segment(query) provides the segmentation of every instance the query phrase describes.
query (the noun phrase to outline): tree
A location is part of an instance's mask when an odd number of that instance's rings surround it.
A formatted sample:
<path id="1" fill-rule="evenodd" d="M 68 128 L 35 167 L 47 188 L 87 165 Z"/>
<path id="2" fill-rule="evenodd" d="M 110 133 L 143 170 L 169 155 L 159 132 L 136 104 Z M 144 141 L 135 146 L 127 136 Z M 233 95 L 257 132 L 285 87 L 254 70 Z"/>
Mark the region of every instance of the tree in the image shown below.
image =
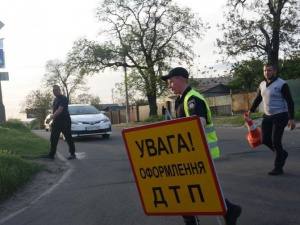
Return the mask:
<path id="1" fill-rule="evenodd" d="M 279 60 L 279 69 L 280 77 L 286 80 L 291 79 L 295 79 L 300 78 L 300 56 L 297 56 L 291 59 L 287 59 Z"/>
<path id="2" fill-rule="evenodd" d="M 54 85 L 59 85 L 61 88 L 63 94 L 69 99 L 70 103 L 71 103 L 72 98 L 70 97 L 78 90 L 82 90 L 86 91 L 87 89 L 85 86 L 86 82 L 83 75 L 79 73 L 77 69 L 73 68 L 70 68 L 64 63 L 59 60 L 49 60 L 46 64 L 46 72 L 43 78 L 43 82 L 45 87 L 53 88 L 51 87 Z"/>
<path id="3" fill-rule="evenodd" d="M 223 40 L 217 38 L 217 44 L 221 53 L 229 57 L 234 57 L 246 55 L 263 59 L 278 65 L 279 55 L 285 55 L 285 57 L 289 57 L 300 51 L 300 40 L 299 35 L 300 29 L 299 25 L 300 21 L 300 0 L 228 0 L 227 5 L 228 10 L 226 13 L 226 23 L 222 24 L 220 27 L 224 32 Z"/>
<path id="4" fill-rule="evenodd" d="M 135 103 L 140 106 L 148 105 L 148 102 L 144 99 L 137 99 Z"/>
<path id="5" fill-rule="evenodd" d="M 196 88 L 199 87 L 200 83 L 200 82 L 196 80 L 192 75 L 190 79 L 189 78 L 189 83 L 192 88 Z"/>
<path id="6" fill-rule="evenodd" d="M 260 83 L 264 78 L 263 73 L 263 61 L 251 58 L 251 60 L 245 60 L 233 64 L 228 76 L 232 77 L 231 81 L 228 82 L 227 86 L 234 90 L 252 90 L 258 87 Z M 300 57 L 291 59 L 285 59 L 283 60 L 279 59 L 279 69 L 280 77 L 286 80 L 291 79 L 295 79 L 300 78 Z"/>
<path id="7" fill-rule="evenodd" d="M 119 105 L 121 105 L 125 106 L 126 104 L 126 97 L 124 93 L 125 93 L 125 86 L 124 82 L 120 82 L 122 83 L 117 83 L 115 84 L 114 95 L 114 103 L 116 103 Z M 140 96 L 141 95 L 137 94 L 137 90 L 131 87 L 133 86 L 128 82 L 129 83 L 128 92 L 128 99 L 129 105 L 132 105 L 136 103 L 136 96 Z"/>
<path id="8" fill-rule="evenodd" d="M 33 112 L 41 128 L 42 127 L 44 126 L 44 121 L 47 115 L 51 112 L 52 106 L 53 94 L 48 91 L 37 90 L 33 90 L 27 95 L 25 100 L 22 104 L 22 108 L 21 112 L 25 112 L 29 110 Z"/>
<path id="9" fill-rule="evenodd" d="M 264 79 L 263 74 L 263 62 L 260 60 L 252 59 L 250 60 L 244 60 L 244 61 L 233 64 L 232 68 L 229 74 L 232 78 L 232 80 L 228 82 L 227 86 L 230 88 L 235 90 L 240 89 L 248 91 L 252 90 L 257 88 L 260 82 Z"/>
<path id="10" fill-rule="evenodd" d="M 70 65 L 80 68 L 82 73 L 91 74 L 96 73 L 107 68 L 127 68 L 132 69 L 130 76 L 134 76 L 134 88 L 141 91 L 146 97 L 150 107 L 150 115 L 157 115 L 157 107 L 156 103 L 157 97 L 161 95 L 167 85 L 159 79 L 164 72 L 169 70 L 172 62 L 177 64 L 190 62 L 194 56 L 191 46 L 193 43 L 194 38 L 202 38 L 202 32 L 208 27 L 188 8 L 180 8 L 170 0 L 103 0 L 97 10 L 96 15 L 105 29 L 102 33 L 108 35 L 105 42 L 99 43 L 83 38 L 75 42 L 72 52 L 69 55 L 69 60 Z"/>
<path id="11" fill-rule="evenodd" d="M 98 107 L 100 104 L 100 98 L 96 95 L 94 95 L 86 93 L 84 93 L 77 95 L 73 100 L 72 98 L 72 103 L 77 104 L 90 104 L 96 107 Z"/>

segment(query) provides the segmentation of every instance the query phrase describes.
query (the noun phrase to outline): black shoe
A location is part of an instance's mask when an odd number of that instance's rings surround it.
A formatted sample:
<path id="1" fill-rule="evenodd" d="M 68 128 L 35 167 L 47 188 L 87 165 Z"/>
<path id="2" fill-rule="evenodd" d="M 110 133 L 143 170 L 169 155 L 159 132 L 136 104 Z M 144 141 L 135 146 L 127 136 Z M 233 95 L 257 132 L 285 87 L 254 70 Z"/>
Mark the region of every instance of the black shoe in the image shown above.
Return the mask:
<path id="1" fill-rule="evenodd" d="M 71 160 L 76 158 L 76 155 L 74 154 L 72 154 L 66 159 Z"/>
<path id="2" fill-rule="evenodd" d="M 49 154 L 45 154 L 47 155 L 43 155 L 42 158 L 53 160 L 54 160 L 54 156 L 53 156 Z"/>
<path id="3" fill-rule="evenodd" d="M 197 216 L 183 216 L 184 221 L 185 225 L 195 225 L 199 224 L 199 220 L 198 220 Z"/>
<path id="4" fill-rule="evenodd" d="M 242 209 L 239 205 L 235 205 L 231 203 L 227 204 L 228 209 L 227 213 L 224 217 L 226 224 L 227 225 L 236 225 L 236 222 L 241 213 Z"/>
<path id="5" fill-rule="evenodd" d="M 270 175 L 278 175 L 283 173 L 283 169 L 281 168 L 275 168 L 271 171 L 267 173 Z"/>

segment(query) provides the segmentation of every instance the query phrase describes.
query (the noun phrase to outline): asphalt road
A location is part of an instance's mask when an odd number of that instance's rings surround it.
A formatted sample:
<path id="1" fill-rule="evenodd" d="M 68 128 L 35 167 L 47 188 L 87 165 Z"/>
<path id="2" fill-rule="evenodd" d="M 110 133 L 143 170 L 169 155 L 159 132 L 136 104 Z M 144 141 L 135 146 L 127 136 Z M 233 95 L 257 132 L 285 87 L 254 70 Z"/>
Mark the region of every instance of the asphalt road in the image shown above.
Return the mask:
<path id="1" fill-rule="evenodd" d="M 118 224 L 127 225 L 184 225 L 181 216 L 146 216 L 143 210 L 121 134 L 122 128 L 114 126 L 111 138 L 105 140 L 100 137 L 80 139 L 75 142 L 78 159 L 67 162 L 57 159 L 52 163 L 62 163 L 67 167 L 62 177 L 38 198 L 34 201 L 23 199 L 23 210 L 16 212 L 7 210 L 5 215 L 1 214 L 0 224 L 19 225 L 102 225 L 114 225 Z M 232 202 L 242 206 L 243 211 L 238 221 L 239 225 L 300 225 L 300 130 L 286 131 L 283 138 L 283 144 L 289 154 L 283 174 L 278 176 L 270 176 L 266 173 L 273 168 L 273 153 L 262 146 L 252 149 L 245 138 L 247 127 L 217 127 L 217 131 L 221 153 L 221 157 L 215 161 L 215 165 L 224 195 Z M 199 216 L 201 225 L 210 225 L 219 224 L 217 217 L 213 216 Z M 58 151 L 62 159 L 68 156 L 67 144 L 61 140 Z M 49 140 L 49 133 L 38 130 L 37 134 Z M 222 217 L 218 217 L 222 224 L 225 224 Z"/>

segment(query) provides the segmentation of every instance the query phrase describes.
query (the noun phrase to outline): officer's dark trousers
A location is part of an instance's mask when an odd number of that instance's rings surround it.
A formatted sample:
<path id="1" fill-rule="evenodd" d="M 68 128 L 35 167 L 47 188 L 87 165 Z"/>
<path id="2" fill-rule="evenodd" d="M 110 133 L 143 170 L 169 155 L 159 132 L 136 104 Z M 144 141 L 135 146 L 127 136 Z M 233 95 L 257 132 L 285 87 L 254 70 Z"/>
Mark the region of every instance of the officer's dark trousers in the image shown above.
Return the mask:
<path id="1" fill-rule="evenodd" d="M 68 144 L 70 154 L 74 154 L 75 152 L 75 147 L 73 139 L 71 135 L 71 120 L 68 116 L 68 118 L 61 119 L 57 119 L 53 121 L 51 129 L 51 135 L 50 139 L 51 145 L 50 155 L 53 156 L 56 154 L 57 145 L 59 140 L 60 133 L 62 132 Z"/>
<path id="2" fill-rule="evenodd" d="M 286 154 L 284 150 L 283 149 L 282 142 L 282 138 L 284 131 L 284 130 L 288 123 L 289 117 L 287 112 L 283 113 L 281 113 L 274 115 L 269 116 L 264 114 L 261 129 L 262 127 L 262 143 L 266 145 L 268 147 L 273 151 L 274 151 L 276 155 L 275 162 L 274 164 L 276 168 L 282 168 L 284 164 L 284 154 Z"/>
<path id="3" fill-rule="evenodd" d="M 185 224 L 186 225 L 195 225 L 199 224 L 200 225 L 198 218 L 195 216 L 183 216 L 183 217 Z M 229 210 L 232 206 L 232 204 L 226 199 L 225 198 L 226 207 L 227 205 L 227 210 Z M 196 221 L 197 219 L 197 223 Z"/>

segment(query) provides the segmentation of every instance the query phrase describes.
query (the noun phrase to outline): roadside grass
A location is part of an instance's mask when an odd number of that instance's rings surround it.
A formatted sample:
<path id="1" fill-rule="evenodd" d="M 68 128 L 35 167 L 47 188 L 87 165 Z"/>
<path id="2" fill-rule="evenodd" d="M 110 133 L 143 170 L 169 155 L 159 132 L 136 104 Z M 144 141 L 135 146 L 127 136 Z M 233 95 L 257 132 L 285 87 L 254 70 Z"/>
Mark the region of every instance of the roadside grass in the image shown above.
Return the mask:
<path id="1" fill-rule="evenodd" d="M 222 126 L 222 125 L 241 126 L 245 125 L 245 120 L 243 115 L 227 116 L 213 115 L 212 118 L 214 124 Z M 164 116 L 160 115 L 158 116 L 151 116 L 141 122 L 136 122 L 124 123 L 116 125 L 112 125 L 114 126 L 117 126 L 128 127 L 144 125 L 153 123 L 160 122 L 164 121 Z M 254 120 L 255 119 L 262 118 L 263 113 L 252 113 L 251 115 L 251 119 Z"/>
<path id="2" fill-rule="evenodd" d="M 33 159 L 38 158 L 49 151 L 50 147 L 50 143 L 32 133 L 29 128 L 23 125 L 23 123 L 17 120 L 10 120 L 4 123 L 0 123 L 0 150 L 7 150 L 14 154 L 16 154 L 24 158 L 29 159 Z"/>
<path id="3" fill-rule="evenodd" d="M 50 147 L 50 143 L 34 134 L 18 120 L 10 120 L 0 124 L 0 193 L 0 201 L 8 197 L 27 182 L 38 172 L 42 170 L 43 166 L 30 160 L 38 158 L 42 155 L 47 153 Z"/>
<path id="4" fill-rule="evenodd" d="M 213 121 L 214 125 L 221 125 L 219 126 L 226 125 L 237 126 L 241 126 L 245 125 L 245 120 L 244 115 L 237 115 L 233 116 L 213 116 Z M 252 113 L 251 115 L 251 119 L 254 120 L 260 118 L 262 118 L 263 113 Z"/>
<path id="5" fill-rule="evenodd" d="M 0 166 L 1 164 L 0 171 L 0 201 L 8 197 L 15 192 L 15 190 L 21 187 L 32 178 L 32 176 L 41 170 L 43 166 L 37 163 L 26 160 L 17 155 L 10 154 L 10 152 L 0 151 Z"/>

